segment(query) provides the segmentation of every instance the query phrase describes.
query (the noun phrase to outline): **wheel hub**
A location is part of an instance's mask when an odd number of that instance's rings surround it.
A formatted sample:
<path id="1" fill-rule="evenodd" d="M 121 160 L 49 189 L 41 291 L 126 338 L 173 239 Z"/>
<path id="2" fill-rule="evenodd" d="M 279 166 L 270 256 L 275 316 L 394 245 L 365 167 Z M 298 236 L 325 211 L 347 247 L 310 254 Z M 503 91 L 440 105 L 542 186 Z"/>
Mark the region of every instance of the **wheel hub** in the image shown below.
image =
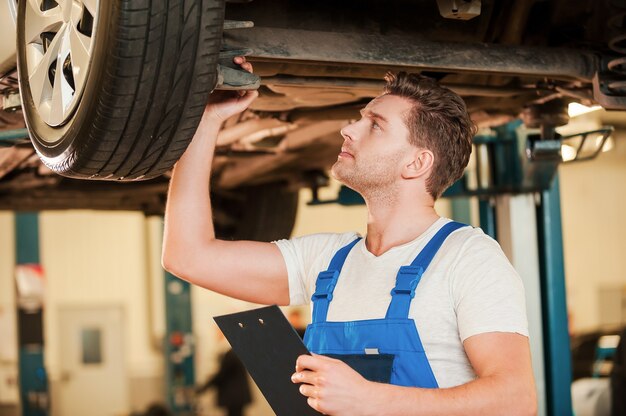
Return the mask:
<path id="1" fill-rule="evenodd" d="M 33 102 L 42 120 L 52 127 L 62 126 L 71 116 L 79 103 L 86 82 L 93 51 L 95 29 L 98 21 L 98 10 L 99 0 L 26 0 L 25 8 L 24 37 L 27 71 Z"/>

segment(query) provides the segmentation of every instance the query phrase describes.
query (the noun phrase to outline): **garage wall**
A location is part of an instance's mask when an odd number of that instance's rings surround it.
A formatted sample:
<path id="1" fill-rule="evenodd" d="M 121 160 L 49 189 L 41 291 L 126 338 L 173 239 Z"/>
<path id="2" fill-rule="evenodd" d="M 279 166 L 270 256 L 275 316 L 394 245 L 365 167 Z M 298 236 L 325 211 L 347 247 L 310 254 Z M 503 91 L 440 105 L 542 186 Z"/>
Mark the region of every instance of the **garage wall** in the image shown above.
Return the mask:
<path id="1" fill-rule="evenodd" d="M 54 384 L 59 378 L 59 365 L 62 355 L 60 350 L 58 311 L 62 307 L 121 306 L 124 316 L 124 340 L 132 410 L 143 410 L 147 402 L 154 398 L 162 397 L 162 358 L 158 350 L 151 345 L 148 299 L 148 255 L 145 218 L 140 213 L 112 212 L 67 211 L 63 212 L 43 212 L 40 216 L 40 241 L 41 259 L 47 279 L 45 327 L 46 341 L 45 358 L 52 386 L 53 402 L 56 391 Z"/>
<path id="2" fill-rule="evenodd" d="M 561 176 L 561 197 L 566 275 L 571 330 L 577 332 L 595 328 L 602 324 L 624 324 L 624 291 L 626 287 L 626 187 L 626 130 L 618 129 L 614 135 L 615 149 L 600 155 L 596 160 L 561 166 L 559 171 Z M 597 112 L 576 120 L 576 124 L 569 125 L 567 130 L 580 131 L 606 123 L 606 112 Z"/>
<path id="3" fill-rule="evenodd" d="M 295 226 L 292 234 L 295 237 L 309 234 L 325 232 L 341 232 L 356 231 L 365 236 L 367 221 L 367 212 L 364 205 L 348 206 L 340 206 L 336 204 L 329 204 L 312 206 L 306 205 L 312 200 L 312 192 L 308 189 L 301 189 L 299 197 L 298 213 Z M 340 183 L 331 178 L 329 186 L 319 189 L 319 199 L 323 201 L 332 200 L 336 199 L 340 188 Z"/>
<path id="4" fill-rule="evenodd" d="M 0 211 L 0 340 L 0 414 L 16 414 L 17 406 L 19 402 L 19 391 L 17 386 L 18 366 L 18 356 L 15 303 L 15 286 L 13 277 L 15 257 L 14 244 L 14 222 L 12 213 Z"/>

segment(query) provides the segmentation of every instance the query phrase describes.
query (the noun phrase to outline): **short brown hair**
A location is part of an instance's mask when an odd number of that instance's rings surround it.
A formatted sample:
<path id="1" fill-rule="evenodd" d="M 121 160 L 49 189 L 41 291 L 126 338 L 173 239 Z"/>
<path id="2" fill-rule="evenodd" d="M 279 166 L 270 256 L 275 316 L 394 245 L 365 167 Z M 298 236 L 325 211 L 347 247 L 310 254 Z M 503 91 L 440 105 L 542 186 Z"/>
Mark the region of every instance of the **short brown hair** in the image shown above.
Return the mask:
<path id="1" fill-rule="evenodd" d="M 415 103 L 405 120 L 410 133 L 409 141 L 415 146 L 425 148 L 433 152 L 434 156 L 434 165 L 430 176 L 426 182 L 426 190 L 436 199 L 451 185 L 463 175 L 464 170 L 468 163 L 472 147 L 472 140 L 477 128 L 471 120 L 464 102 L 456 93 L 438 84 L 434 79 L 415 74 L 409 74 L 405 72 L 400 72 L 396 74 L 388 73 L 385 77 L 386 83 L 384 93 L 406 98 Z"/>

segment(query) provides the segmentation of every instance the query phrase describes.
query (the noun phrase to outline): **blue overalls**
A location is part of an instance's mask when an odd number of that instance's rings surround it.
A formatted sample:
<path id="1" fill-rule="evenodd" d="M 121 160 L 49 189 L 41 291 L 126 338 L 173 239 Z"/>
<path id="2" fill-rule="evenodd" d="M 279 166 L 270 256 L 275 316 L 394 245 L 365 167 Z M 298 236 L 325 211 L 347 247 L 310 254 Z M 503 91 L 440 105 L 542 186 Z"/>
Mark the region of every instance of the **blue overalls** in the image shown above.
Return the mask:
<path id="1" fill-rule="evenodd" d="M 429 242 L 409 266 L 402 266 L 397 274 L 395 287 L 391 291 L 392 299 L 384 319 L 374 319 L 345 322 L 327 322 L 328 308 L 343 265 L 349 252 L 360 239 L 355 240 L 338 251 L 331 260 L 328 270 L 320 272 L 316 282 L 316 290 L 312 297 L 313 305 L 313 315 L 312 322 L 307 328 L 304 340 L 309 351 L 341 359 L 357 371 L 368 380 L 404 386 L 428 388 L 437 388 L 438 385 L 423 348 L 414 320 L 408 318 L 410 304 L 415 294 L 415 290 L 424 272 L 449 234 L 466 225 L 455 222 L 451 222 L 444 225 Z"/>

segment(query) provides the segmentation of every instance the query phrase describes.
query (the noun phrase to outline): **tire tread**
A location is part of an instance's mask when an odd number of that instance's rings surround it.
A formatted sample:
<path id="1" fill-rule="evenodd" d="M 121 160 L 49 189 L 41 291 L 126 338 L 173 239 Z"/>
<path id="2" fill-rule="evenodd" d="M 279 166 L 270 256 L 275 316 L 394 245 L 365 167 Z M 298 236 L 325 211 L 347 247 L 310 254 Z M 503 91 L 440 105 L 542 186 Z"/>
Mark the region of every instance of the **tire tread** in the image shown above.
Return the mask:
<path id="1" fill-rule="evenodd" d="M 183 0 L 153 1 L 121 0 L 118 5 L 117 30 L 111 43 L 101 90 L 88 134 L 63 161 L 51 166 L 54 170 L 67 176 L 100 179 L 132 180 L 153 178 L 166 172 L 182 154 L 191 140 L 209 94 L 216 84 L 216 72 L 224 13 L 224 0 Z"/>

